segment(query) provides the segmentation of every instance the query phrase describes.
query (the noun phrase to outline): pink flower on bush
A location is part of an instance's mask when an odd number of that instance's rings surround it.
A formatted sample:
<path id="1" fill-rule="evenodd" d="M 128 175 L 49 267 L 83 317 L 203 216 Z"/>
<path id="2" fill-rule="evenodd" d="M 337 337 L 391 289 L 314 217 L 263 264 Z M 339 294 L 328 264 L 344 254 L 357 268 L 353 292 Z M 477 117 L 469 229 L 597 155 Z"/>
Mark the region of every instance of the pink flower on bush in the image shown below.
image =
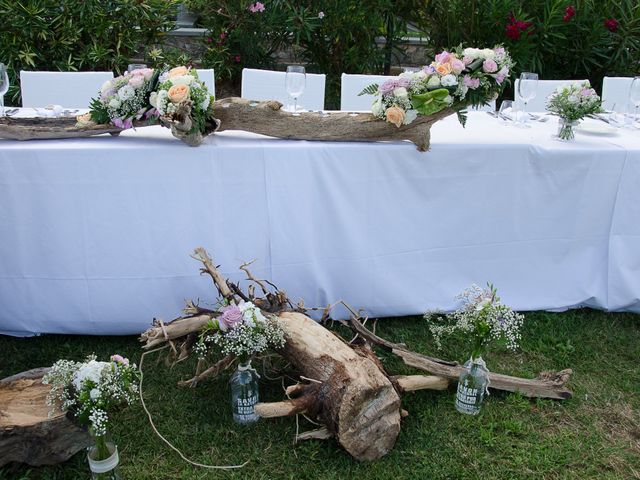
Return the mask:
<path id="1" fill-rule="evenodd" d="M 563 21 L 566 23 L 570 21 L 573 17 L 575 14 L 575 7 L 571 5 L 567 7 L 565 11 L 565 15 L 563 17 Z"/>
<path id="2" fill-rule="evenodd" d="M 234 60 L 236 63 L 240 63 L 241 61 L 241 57 L 240 55 L 236 55 L 234 58 Z"/>
<path id="3" fill-rule="evenodd" d="M 219 37 L 221 40 L 225 40 L 226 36 L 226 33 L 224 32 L 222 32 Z"/>
<path id="4" fill-rule="evenodd" d="M 239 307 L 235 305 L 231 305 L 226 307 L 222 308 L 222 315 L 218 319 L 220 330 L 224 332 L 240 324 L 243 318 L 243 314 Z"/>
<path id="5" fill-rule="evenodd" d="M 616 19 L 612 18 L 611 19 L 607 19 L 604 21 L 604 25 L 606 29 L 613 33 L 617 32 L 619 26 L 619 22 Z"/>
<path id="6" fill-rule="evenodd" d="M 249 10 L 251 13 L 264 12 L 265 8 L 264 4 L 260 2 L 256 2 L 256 3 L 249 6 Z"/>
<path id="7" fill-rule="evenodd" d="M 480 79 L 478 78 L 474 78 L 466 74 L 463 78 L 463 84 L 469 88 L 473 90 L 479 88 L 480 84 Z"/>
<path id="8" fill-rule="evenodd" d="M 483 62 L 483 71 L 487 73 L 493 73 L 497 71 L 498 70 L 498 66 L 496 62 L 492 59 L 488 59 Z"/>

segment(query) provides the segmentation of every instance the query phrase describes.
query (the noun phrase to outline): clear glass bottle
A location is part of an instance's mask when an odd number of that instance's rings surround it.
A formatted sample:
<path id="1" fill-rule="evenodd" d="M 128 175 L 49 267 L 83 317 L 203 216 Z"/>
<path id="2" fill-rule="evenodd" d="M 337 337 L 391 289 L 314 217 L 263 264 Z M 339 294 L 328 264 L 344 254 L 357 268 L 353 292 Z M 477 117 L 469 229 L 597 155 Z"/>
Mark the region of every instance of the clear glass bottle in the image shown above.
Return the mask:
<path id="1" fill-rule="evenodd" d="M 455 406 L 459 412 L 472 415 L 476 415 L 480 412 L 482 403 L 488 386 L 489 379 L 486 365 L 481 356 L 476 357 L 472 356 L 464 365 L 464 368 L 459 378 L 458 386 L 456 395 Z"/>
<path id="2" fill-rule="evenodd" d="M 104 435 L 96 435 L 91 428 L 89 432 L 95 444 L 89 447 L 87 457 L 93 480 L 123 480 L 118 468 L 119 462 L 119 456 L 117 446 L 111 439 L 108 432 Z"/>
<path id="3" fill-rule="evenodd" d="M 259 395 L 258 374 L 251 366 L 251 360 L 239 363 L 238 367 L 230 379 L 231 401 L 234 422 L 241 424 L 249 424 L 256 421 L 260 418 L 255 412 L 255 406 L 259 401 Z"/>

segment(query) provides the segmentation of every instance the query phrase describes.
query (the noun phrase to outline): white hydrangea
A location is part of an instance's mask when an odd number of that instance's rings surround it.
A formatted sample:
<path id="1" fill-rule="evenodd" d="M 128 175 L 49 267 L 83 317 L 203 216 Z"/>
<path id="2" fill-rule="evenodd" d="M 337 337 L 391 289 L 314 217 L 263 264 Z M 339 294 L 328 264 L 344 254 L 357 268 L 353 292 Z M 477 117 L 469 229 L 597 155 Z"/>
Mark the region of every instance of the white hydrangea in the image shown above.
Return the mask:
<path id="1" fill-rule="evenodd" d="M 135 89 L 129 85 L 127 84 L 119 89 L 118 92 L 118 96 L 121 100 L 125 101 L 131 98 L 135 95 Z"/>
<path id="2" fill-rule="evenodd" d="M 211 98 L 210 95 L 206 95 L 205 98 L 201 104 L 201 108 L 206 111 L 208 108 L 209 107 Z"/>
<path id="3" fill-rule="evenodd" d="M 168 100 L 168 92 L 165 90 L 160 90 L 157 95 L 156 103 L 156 107 L 160 114 L 163 115 L 166 113 L 167 106 Z"/>
<path id="4" fill-rule="evenodd" d="M 108 106 L 111 108 L 116 109 L 120 107 L 121 103 L 121 102 L 117 97 L 113 97 L 109 102 Z"/>
<path id="5" fill-rule="evenodd" d="M 403 99 L 408 98 L 408 92 L 406 88 L 404 87 L 397 87 L 399 88 L 395 88 L 393 92 L 394 96 L 398 98 L 399 99 Z"/>
<path id="6" fill-rule="evenodd" d="M 372 114 L 377 117 L 381 117 L 382 116 L 384 112 L 384 108 L 382 104 L 382 102 L 380 98 L 379 98 L 373 103 L 372 108 Z"/>
<path id="7" fill-rule="evenodd" d="M 403 122 L 403 124 L 407 125 L 411 123 L 417 118 L 418 114 L 417 110 L 413 109 L 410 109 L 405 112 L 405 118 Z"/>
<path id="8" fill-rule="evenodd" d="M 101 362 L 94 360 L 90 360 L 90 361 L 82 365 L 75 374 L 72 383 L 77 390 L 81 390 L 85 382 L 90 381 L 95 384 L 99 384 L 104 369 L 110 364 L 106 362 Z"/>
<path id="9" fill-rule="evenodd" d="M 458 81 L 455 75 L 451 74 L 446 74 L 448 75 L 443 76 L 441 80 L 441 84 L 446 87 L 449 86 L 454 86 L 458 84 Z"/>
<path id="10" fill-rule="evenodd" d="M 101 93 L 105 93 L 106 92 L 112 88 L 112 82 L 109 80 L 103 83 L 101 87 Z"/>
<path id="11" fill-rule="evenodd" d="M 439 77 L 436 75 L 432 75 L 429 79 L 427 83 L 427 87 L 430 88 L 437 88 L 441 86 L 441 82 Z"/>
<path id="12" fill-rule="evenodd" d="M 177 85 L 191 85 L 195 78 L 191 75 L 184 75 L 180 76 L 172 77 L 171 80 L 172 85 L 176 86 Z"/>

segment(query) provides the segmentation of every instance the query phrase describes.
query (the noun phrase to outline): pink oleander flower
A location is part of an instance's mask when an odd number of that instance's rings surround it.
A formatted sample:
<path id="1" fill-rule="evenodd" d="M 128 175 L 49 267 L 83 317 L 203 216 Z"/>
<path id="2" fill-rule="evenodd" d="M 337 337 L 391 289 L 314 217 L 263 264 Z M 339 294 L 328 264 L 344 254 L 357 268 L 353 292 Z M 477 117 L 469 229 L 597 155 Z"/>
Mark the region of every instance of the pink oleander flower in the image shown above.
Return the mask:
<path id="1" fill-rule="evenodd" d="M 243 317 L 243 313 L 237 305 L 230 305 L 221 309 L 222 315 L 218 319 L 220 330 L 224 332 L 238 325 L 242 322 Z"/>
<path id="2" fill-rule="evenodd" d="M 236 55 L 234 58 L 234 60 L 236 63 L 240 63 L 241 61 L 241 57 L 240 55 Z"/>
<path id="3" fill-rule="evenodd" d="M 125 365 L 129 365 L 129 361 L 128 359 L 117 354 L 115 354 L 110 357 L 110 361 Z"/>
<path id="4" fill-rule="evenodd" d="M 451 61 L 454 58 L 452 54 L 446 51 L 444 51 L 435 56 L 435 61 L 439 63 L 447 63 Z"/>
<path id="5" fill-rule="evenodd" d="M 458 75 L 463 71 L 466 65 L 465 64 L 462 60 L 455 58 L 450 62 L 451 66 L 452 72 Z"/>
<path id="6" fill-rule="evenodd" d="M 608 19 L 604 20 L 604 25 L 606 29 L 613 33 L 617 32 L 619 26 L 619 22 L 614 18 L 610 18 L 612 19 Z"/>
<path id="7" fill-rule="evenodd" d="M 391 93 L 397 88 L 402 87 L 406 88 L 410 85 L 410 80 L 406 78 L 394 78 L 384 82 L 380 87 L 380 92 L 384 95 Z"/>
<path id="8" fill-rule="evenodd" d="M 463 84 L 469 88 L 473 90 L 479 88 L 480 84 L 480 79 L 478 78 L 474 78 L 466 74 L 463 78 Z"/>
<path id="9" fill-rule="evenodd" d="M 483 62 L 483 71 L 487 73 L 493 73 L 497 71 L 498 70 L 498 66 L 496 62 L 492 59 L 488 59 Z"/>
<path id="10" fill-rule="evenodd" d="M 226 38 L 226 34 L 227 33 L 223 32 L 219 35 L 219 37 L 221 40 L 225 40 Z"/>
<path id="11" fill-rule="evenodd" d="M 251 13 L 264 12 L 265 8 L 264 4 L 260 2 L 256 2 L 256 3 L 249 6 L 249 10 Z"/>

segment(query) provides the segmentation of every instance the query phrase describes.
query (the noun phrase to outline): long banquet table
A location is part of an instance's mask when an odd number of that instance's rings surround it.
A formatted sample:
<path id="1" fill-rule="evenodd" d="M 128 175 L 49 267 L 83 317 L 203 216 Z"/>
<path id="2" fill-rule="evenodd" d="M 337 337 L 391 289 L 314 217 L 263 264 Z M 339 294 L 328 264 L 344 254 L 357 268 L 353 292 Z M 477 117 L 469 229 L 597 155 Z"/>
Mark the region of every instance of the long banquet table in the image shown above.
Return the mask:
<path id="1" fill-rule="evenodd" d="M 294 301 L 303 297 L 307 306 L 323 306 L 341 299 L 373 316 L 394 316 L 421 313 L 428 309 L 452 310 L 456 305 L 455 295 L 472 283 L 494 282 L 505 302 L 520 310 L 563 309 L 582 306 L 640 312 L 640 132 L 622 130 L 614 137 L 578 135 L 572 144 L 552 140 L 556 119 L 521 130 L 482 113 L 471 113 L 465 130 L 451 117 L 433 126 L 431 152 L 421 153 L 409 142 L 375 143 L 334 143 L 280 140 L 241 132 L 226 132 L 209 137 L 200 148 L 187 147 L 158 126 L 110 137 L 23 142 L 0 140 L 0 333 L 26 335 L 35 333 L 132 334 L 144 330 L 156 316 L 167 320 L 178 316 L 186 298 L 200 299 L 201 304 L 215 304 L 215 291 L 209 279 L 199 275 L 199 264 L 188 256 L 196 246 L 204 246 L 233 282 L 244 279 L 237 266 L 254 258 L 253 273 L 282 287 Z"/>

